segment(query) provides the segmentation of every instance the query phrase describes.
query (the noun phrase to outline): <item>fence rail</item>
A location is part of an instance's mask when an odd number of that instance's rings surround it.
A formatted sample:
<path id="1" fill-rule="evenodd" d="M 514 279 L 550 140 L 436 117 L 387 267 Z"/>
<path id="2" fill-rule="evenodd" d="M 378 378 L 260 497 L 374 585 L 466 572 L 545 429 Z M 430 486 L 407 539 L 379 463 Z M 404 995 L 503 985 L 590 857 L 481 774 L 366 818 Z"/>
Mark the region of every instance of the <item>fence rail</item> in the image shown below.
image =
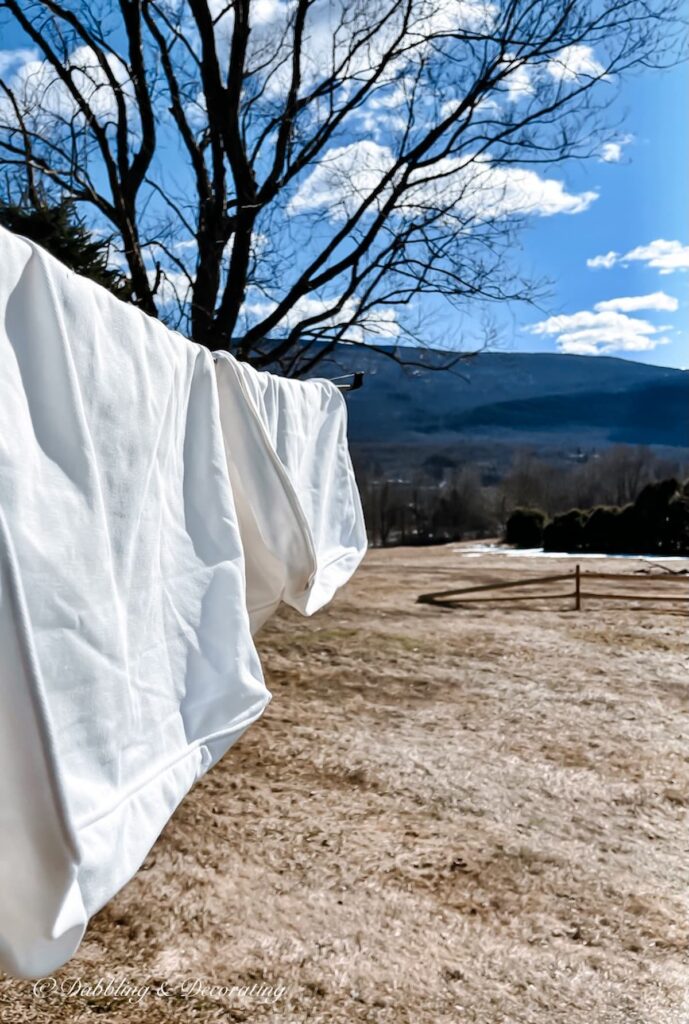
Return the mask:
<path id="1" fill-rule="evenodd" d="M 465 604 L 537 600 L 544 601 L 570 599 L 574 600 L 574 610 L 581 611 L 583 599 L 625 600 L 635 602 L 687 602 L 687 612 L 689 612 L 689 577 L 677 574 L 658 576 L 640 576 L 591 571 L 582 572 L 578 563 L 571 572 L 532 577 L 422 594 L 417 598 L 417 602 L 447 608 L 457 608 Z M 590 589 L 586 590 L 584 586 L 588 580 L 605 580 L 620 583 L 644 583 L 647 592 L 650 583 L 684 583 L 685 594 L 634 593 L 630 590 L 623 592 L 602 592 Z M 573 581 L 575 590 L 564 592 L 541 592 L 534 594 L 512 594 L 505 596 L 492 596 L 491 591 L 511 590 L 564 581 Z"/>

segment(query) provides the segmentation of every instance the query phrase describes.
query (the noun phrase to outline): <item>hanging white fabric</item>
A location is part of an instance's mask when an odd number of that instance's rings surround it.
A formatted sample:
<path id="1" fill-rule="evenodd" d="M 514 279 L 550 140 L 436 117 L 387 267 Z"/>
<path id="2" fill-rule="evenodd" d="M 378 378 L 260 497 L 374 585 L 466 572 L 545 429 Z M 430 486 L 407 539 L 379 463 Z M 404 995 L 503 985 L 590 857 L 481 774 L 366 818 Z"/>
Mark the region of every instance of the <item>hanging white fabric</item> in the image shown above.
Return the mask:
<path id="1" fill-rule="evenodd" d="M 35 245 L 0 229 L 0 844 L 0 970 L 32 978 L 51 973 L 75 953 L 89 918 L 133 876 L 176 806 L 192 785 L 261 714 L 270 699 L 252 638 L 246 588 L 246 562 L 252 564 L 251 589 L 261 587 L 257 572 L 264 554 L 248 524 L 266 525 L 253 502 L 260 494 L 285 510 L 285 531 L 303 547 L 297 554 L 267 545 L 270 556 L 286 565 L 284 586 L 269 578 L 271 609 L 282 596 L 308 614 L 329 597 L 363 553 L 362 522 L 345 525 L 338 572 L 318 567 L 319 551 L 331 550 L 337 563 L 337 526 L 325 545 L 312 519 L 308 480 L 316 480 L 320 448 L 303 445 L 301 470 L 286 453 L 283 478 L 266 445 L 249 480 L 251 495 L 238 497 L 243 523 L 241 533 L 222 433 L 216 376 L 211 355 L 93 283 L 75 275 Z M 262 423 L 289 427 L 289 419 L 269 418 L 270 401 L 261 410 L 246 404 L 242 428 L 248 437 Z M 338 517 L 340 508 L 323 493 L 320 515 Z M 301 515 L 293 501 L 301 486 Z"/>
<path id="2" fill-rule="evenodd" d="M 347 444 L 347 416 L 345 399 L 329 380 L 295 381 L 257 370 L 221 351 L 215 354 L 221 419 L 229 470 L 245 552 L 248 606 L 253 630 L 261 626 L 282 600 L 307 616 L 326 604 L 354 572 L 366 549 L 365 525 Z"/>

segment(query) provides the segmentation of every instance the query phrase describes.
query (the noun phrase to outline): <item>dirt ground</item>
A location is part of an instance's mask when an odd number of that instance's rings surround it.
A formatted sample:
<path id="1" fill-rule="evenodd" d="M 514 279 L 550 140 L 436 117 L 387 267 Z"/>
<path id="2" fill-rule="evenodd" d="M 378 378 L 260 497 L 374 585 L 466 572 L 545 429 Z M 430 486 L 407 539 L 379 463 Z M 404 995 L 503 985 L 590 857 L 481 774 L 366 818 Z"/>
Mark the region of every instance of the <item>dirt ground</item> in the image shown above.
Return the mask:
<path id="1" fill-rule="evenodd" d="M 689 1023 L 689 691 L 687 618 L 675 606 L 589 600 L 578 614 L 569 600 L 540 605 L 480 604 L 452 610 L 416 604 L 420 592 L 571 569 L 572 562 L 472 553 L 470 545 L 371 551 L 354 579 L 328 608 L 307 621 L 288 611 L 274 620 L 258 639 L 273 700 L 264 716 L 186 798 L 133 881 L 93 920 L 78 954 L 45 990 L 7 978 L 0 983 L 0 1017 L 3 1021 L 232 1022 L 372 1022 L 387 1024 L 683 1024 Z M 581 565 L 630 574 L 640 561 L 601 559 Z"/>

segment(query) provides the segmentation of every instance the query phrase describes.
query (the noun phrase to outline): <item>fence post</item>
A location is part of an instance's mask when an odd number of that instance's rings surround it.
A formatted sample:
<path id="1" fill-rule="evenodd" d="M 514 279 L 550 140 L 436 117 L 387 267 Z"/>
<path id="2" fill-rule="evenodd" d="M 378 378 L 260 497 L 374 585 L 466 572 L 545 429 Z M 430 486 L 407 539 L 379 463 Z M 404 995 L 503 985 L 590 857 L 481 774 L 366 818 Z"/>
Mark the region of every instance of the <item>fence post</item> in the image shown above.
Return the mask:
<path id="1" fill-rule="evenodd" d="M 575 572 L 575 610 L 579 611 L 581 608 L 581 599 L 580 576 L 580 565 L 576 563 Z"/>

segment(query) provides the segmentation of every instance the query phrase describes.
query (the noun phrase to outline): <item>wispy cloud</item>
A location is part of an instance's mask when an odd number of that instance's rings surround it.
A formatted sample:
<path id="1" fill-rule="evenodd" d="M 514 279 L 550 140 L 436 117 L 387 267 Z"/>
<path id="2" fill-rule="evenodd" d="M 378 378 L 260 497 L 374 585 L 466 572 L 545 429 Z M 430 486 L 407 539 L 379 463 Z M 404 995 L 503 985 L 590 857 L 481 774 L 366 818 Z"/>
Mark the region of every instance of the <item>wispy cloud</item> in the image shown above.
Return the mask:
<path id="1" fill-rule="evenodd" d="M 629 316 L 615 309 L 599 309 L 605 303 L 598 303 L 594 310 L 584 310 L 571 314 L 554 316 L 525 328 L 527 332 L 536 335 L 553 337 L 560 352 L 568 354 L 599 355 L 614 352 L 635 352 L 652 350 L 671 341 L 663 332 L 669 330 L 668 326 L 657 326 L 644 319 Z M 610 302 L 628 302 L 633 300 L 621 299 Z M 650 297 L 638 297 L 646 300 Z M 642 308 L 660 308 L 654 306 Z"/>
<path id="2" fill-rule="evenodd" d="M 34 129 L 37 124 L 54 130 L 56 118 L 80 122 L 84 117 L 70 91 L 48 62 L 37 59 L 37 54 L 30 50 L 0 51 L 0 74 L 6 72 L 20 108 Z M 79 92 L 85 98 L 96 117 L 104 121 L 112 119 L 117 114 L 117 100 L 109 79 L 93 49 L 84 45 L 73 50 L 65 61 L 64 65 Z M 133 122 L 136 108 L 131 80 L 126 64 L 116 53 L 108 53 L 105 58 L 111 75 L 130 107 Z M 0 116 L 8 126 L 16 121 L 14 107 L 3 94 L 0 98 Z"/>
<path id="3" fill-rule="evenodd" d="M 612 250 L 606 254 L 587 259 L 586 263 L 588 267 L 593 269 L 604 268 L 609 269 L 616 263 L 620 255 Z"/>
<path id="4" fill-rule="evenodd" d="M 596 303 L 594 309 L 599 312 L 615 311 L 622 312 L 632 312 L 642 310 L 653 310 L 675 312 L 678 308 L 679 304 L 676 298 L 660 291 L 644 295 L 614 298 Z"/>
<path id="5" fill-rule="evenodd" d="M 414 184 L 413 176 L 405 198 L 404 211 L 399 215 L 414 216 L 422 209 L 453 209 L 478 220 L 515 215 L 549 216 L 561 213 L 572 214 L 583 212 L 598 198 L 597 192 L 569 193 L 563 181 L 541 177 L 534 171 L 522 168 L 493 166 L 487 159 L 470 157 L 462 160 L 441 160 L 435 167 L 437 177 Z M 394 161 L 393 152 L 387 147 L 369 139 L 331 149 L 303 182 L 287 208 L 292 215 L 326 209 L 332 219 L 338 219 L 354 210 L 377 186 Z M 377 202 L 383 202 L 389 193 L 383 189 Z"/>
<path id="6" fill-rule="evenodd" d="M 661 275 L 666 275 L 676 271 L 689 269 L 689 246 L 677 240 L 657 239 L 646 245 L 638 246 L 623 255 L 613 251 L 606 254 L 587 259 L 586 263 L 589 268 L 604 268 L 608 269 L 617 264 L 626 265 L 632 262 L 640 262 L 651 268 L 658 270 Z"/>
<path id="7" fill-rule="evenodd" d="M 622 155 L 622 144 L 615 142 L 604 143 L 601 149 L 601 159 L 603 162 L 610 163 L 619 162 Z"/>
<path id="8" fill-rule="evenodd" d="M 530 69 L 524 64 L 516 66 L 507 76 L 504 81 L 507 87 L 507 97 L 510 102 L 515 103 L 535 93 L 535 87 L 532 81 Z M 503 65 L 508 66 L 515 60 L 514 55 L 507 55 Z"/>
<path id="9" fill-rule="evenodd" d="M 334 327 L 340 324 L 351 324 L 347 330 L 347 339 L 363 343 L 368 340 L 397 338 L 400 334 L 400 326 L 397 320 L 397 311 L 391 307 L 375 310 L 360 311 L 360 299 L 354 296 L 346 300 L 337 312 L 329 314 L 338 304 L 339 295 L 329 296 L 305 296 L 299 299 L 280 322 L 281 327 L 290 328 L 310 317 L 326 315 L 322 322 L 324 326 Z M 274 311 L 276 303 L 265 299 L 248 299 L 243 308 L 244 314 L 253 322 L 259 321 Z"/>
<path id="10" fill-rule="evenodd" d="M 621 258 L 621 262 L 639 261 L 644 262 L 647 266 L 658 269 L 661 274 L 668 274 L 678 270 L 689 270 L 689 246 L 676 240 L 668 241 L 659 238 L 644 246 L 638 246 Z"/>
<path id="11" fill-rule="evenodd" d="M 617 139 L 608 141 L 602 145 L 600 153 L 600 161 L 608 163 L 615 163 L 620 161 L 622 157 L 624 147 L 628 145 L 632 142 L 634 137 L 628 134 Z"/>
<path id="12" fill-rule="evenodd" d="M 4 75 L 15 70 L 22 65 L 32 61 L 36 61 L 38 57 L 38 53 L 35 49 L 22 48 L 12 49 L 0 50 L 0 75 Z"/>
<path id="13" fill-rule="evenodd" d="M 557 80 L 572 81 L 582 78 L 597 78 L 604 75 L 604 68 L 595 57 L 592 48 L 587 45 L 576 44 L 563 48 L 558 55 L 548 62 L 547 69 L 551 76 Z"/>

